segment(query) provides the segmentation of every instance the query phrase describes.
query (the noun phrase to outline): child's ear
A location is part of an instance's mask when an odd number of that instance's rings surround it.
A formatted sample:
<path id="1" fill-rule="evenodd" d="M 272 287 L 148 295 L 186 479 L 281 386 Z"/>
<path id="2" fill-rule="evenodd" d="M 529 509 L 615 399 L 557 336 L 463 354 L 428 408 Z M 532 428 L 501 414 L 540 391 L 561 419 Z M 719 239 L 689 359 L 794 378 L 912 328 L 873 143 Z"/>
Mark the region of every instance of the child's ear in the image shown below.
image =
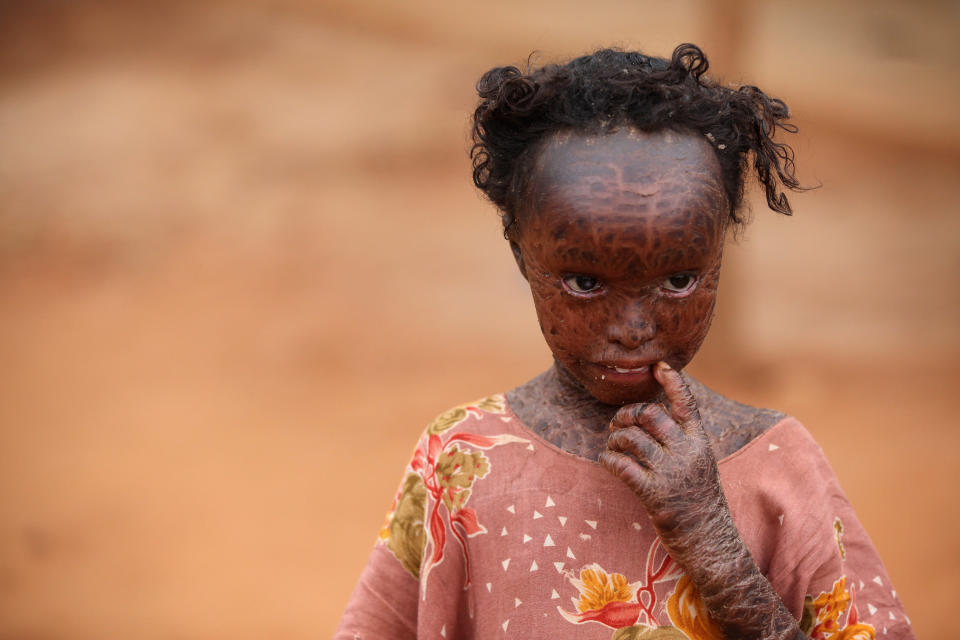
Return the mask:
<path id="1" fill-rule="evenodd" d="M 514 257 L 522 276 L 527 279 L 523 257 L 522 251 L 519 245 L 515 241 L 511 240 L 509 244 Z"/>

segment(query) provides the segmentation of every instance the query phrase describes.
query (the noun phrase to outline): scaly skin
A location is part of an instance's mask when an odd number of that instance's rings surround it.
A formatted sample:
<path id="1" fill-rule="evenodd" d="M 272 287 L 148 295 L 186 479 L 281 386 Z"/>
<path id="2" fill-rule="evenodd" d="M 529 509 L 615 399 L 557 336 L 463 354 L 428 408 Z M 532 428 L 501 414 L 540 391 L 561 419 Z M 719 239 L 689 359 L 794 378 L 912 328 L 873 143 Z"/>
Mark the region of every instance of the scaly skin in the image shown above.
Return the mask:
<path id="1" fill-rule="evenodd" d="M 782 414 L 735 403 L 661 363 L 653 373 L 664 391 L 657 401 L 614 407 L 597 403 L 558 365 L 506 395 L 512 409 L 529 428 L 563 450 L 597 461 L 637 493 L 670 555 L 681 565 L 697 587 L 711 615 L 728 638 L 789 639 L 804 637 L 794 619 L 751 557 L 734 524 L 722 490 L 716 460 L 729 455 L 780 420 Z"/>
<path id="2" fill-rule="evenodd" d="M 724 496 L 710 439 L 702 424 L 695 398 L 679 374 L 661 362 L 653 373 L 665 391 L 666 408 L 658 403 L 627 405 L 618 411 L 611 422 L 607 451 L 599 453 L 599 462 L 634 491 L 641 499 L 668 552 L 685 570 L 699 590 L 712 618 L 730 638 L 803 638 L 796 621 L 756 565 L 737 531 Z"/>
<path id="3" fill-rule="evenodd" d="M 780 415 L 732 403 L 691 380 L 689 387 L 678 372 L 690 362 L 708 332 L 715 305 L 729 203 L 723 189 L 714 149 L 701 136 L 688 132 L 646 133 L 628 129 L 596 136 L 567 132 L 546 141 L 536 162 L 523 209 L 510 231 L 511 245 L 522 273 L 529 283 L 543 334 L 556 362 L 553 369 L 507 394 L 512 409 L 527 425 L 564 450 L 599 462 L 637 494 L 672 557 L 682 566 L 700 592 L 711 615 L 730 638 L 802 638 L 798 625 L 753 561 L 734 524 L 721 487 L 716 461 L 738 449 L 779 420 Z"/>

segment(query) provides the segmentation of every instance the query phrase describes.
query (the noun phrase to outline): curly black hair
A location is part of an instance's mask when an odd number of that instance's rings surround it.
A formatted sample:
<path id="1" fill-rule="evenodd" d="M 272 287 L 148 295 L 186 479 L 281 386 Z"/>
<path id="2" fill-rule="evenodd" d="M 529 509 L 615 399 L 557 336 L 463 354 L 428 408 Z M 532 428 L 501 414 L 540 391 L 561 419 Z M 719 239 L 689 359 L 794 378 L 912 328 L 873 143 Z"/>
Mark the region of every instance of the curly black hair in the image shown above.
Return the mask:
<path id="1" fill-rule="evenodd" d="M 754 86 L 726 87 L 705 77 L 709 61 L 699 47 L 690 43 L 678 45 L 670 60 L 616 49 L 603 49 L 561 65 L 551 64 L 523 72 L 515 66 L 496 67 L 483 74 L 476 87 L 481 100 L 473 115 L 471 158 L 474 184 L 501 210 L 505 235 L 514 223 L 540 143 L 559 131 L 575 130 L 599 135 L 625 125 L 647 132 L 669 130 L 701 132 L 713 145 L 719 162 L 733 222 L 744 223 L 741 208 L 744 186 L 744 172 L 752 156 L 755 175 L 765 190 L 768 207 L 789 216 L 793 211 L 781 187 L 803 190 L 795 175 L 794 152 L 789 145 L 772 140 L 777 129 L 796 134 L 796 126 L 788 122 L 789 110 L 785 102 L 769 96 Z"/>

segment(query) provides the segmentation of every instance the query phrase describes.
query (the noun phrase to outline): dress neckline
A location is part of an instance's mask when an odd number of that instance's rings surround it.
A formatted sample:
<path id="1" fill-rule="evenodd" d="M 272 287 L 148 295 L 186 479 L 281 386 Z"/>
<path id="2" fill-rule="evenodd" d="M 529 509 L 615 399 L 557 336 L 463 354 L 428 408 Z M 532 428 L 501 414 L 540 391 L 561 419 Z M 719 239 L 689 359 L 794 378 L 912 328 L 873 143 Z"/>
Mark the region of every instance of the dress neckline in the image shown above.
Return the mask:
<path id="1" fill-rule="evenodd" d="M 603 468 L 598 462 L 566 450 L 549 441 L 530 427 L 513 411 L 506 393 L 502 394 L 505 410 L 511 419 L 516 422 L 520 429 L 539 443 L 556 454 L 597 468 Z M 717 461 L 719 467 L 739 457 L 749 450 L 754 448 L 777 432 L 783 429 L 783 425 L 793 420 L 789 415 L 785 415 L 775 424 L 755 438 L 740 448 Z"/>

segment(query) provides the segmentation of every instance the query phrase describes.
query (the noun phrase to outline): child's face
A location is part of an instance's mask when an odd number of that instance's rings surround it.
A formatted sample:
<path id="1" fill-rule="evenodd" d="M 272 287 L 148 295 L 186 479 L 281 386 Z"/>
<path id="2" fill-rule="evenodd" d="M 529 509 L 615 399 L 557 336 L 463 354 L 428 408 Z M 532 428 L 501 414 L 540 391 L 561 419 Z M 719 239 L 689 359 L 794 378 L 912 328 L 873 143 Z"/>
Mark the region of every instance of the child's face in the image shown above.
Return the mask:
<path id="1" fill-rule="evenodd" d="M 609 405 L 651 400 L 661 390 L 652 376 L 651 365 L 662 359 L 678 370 L 688 365 L 707 334 L 715 304 L 725 228 L 729 207 L 712 147 L 700 135 L 664 132 L 652 134 L 625 129 L 605 136 L 560 135 L 548 142 L 537 161 L 524 205 L 511 236 L 522 270 L 530 285 L 542 332 L 558 364 L 598 400 Z"/>

